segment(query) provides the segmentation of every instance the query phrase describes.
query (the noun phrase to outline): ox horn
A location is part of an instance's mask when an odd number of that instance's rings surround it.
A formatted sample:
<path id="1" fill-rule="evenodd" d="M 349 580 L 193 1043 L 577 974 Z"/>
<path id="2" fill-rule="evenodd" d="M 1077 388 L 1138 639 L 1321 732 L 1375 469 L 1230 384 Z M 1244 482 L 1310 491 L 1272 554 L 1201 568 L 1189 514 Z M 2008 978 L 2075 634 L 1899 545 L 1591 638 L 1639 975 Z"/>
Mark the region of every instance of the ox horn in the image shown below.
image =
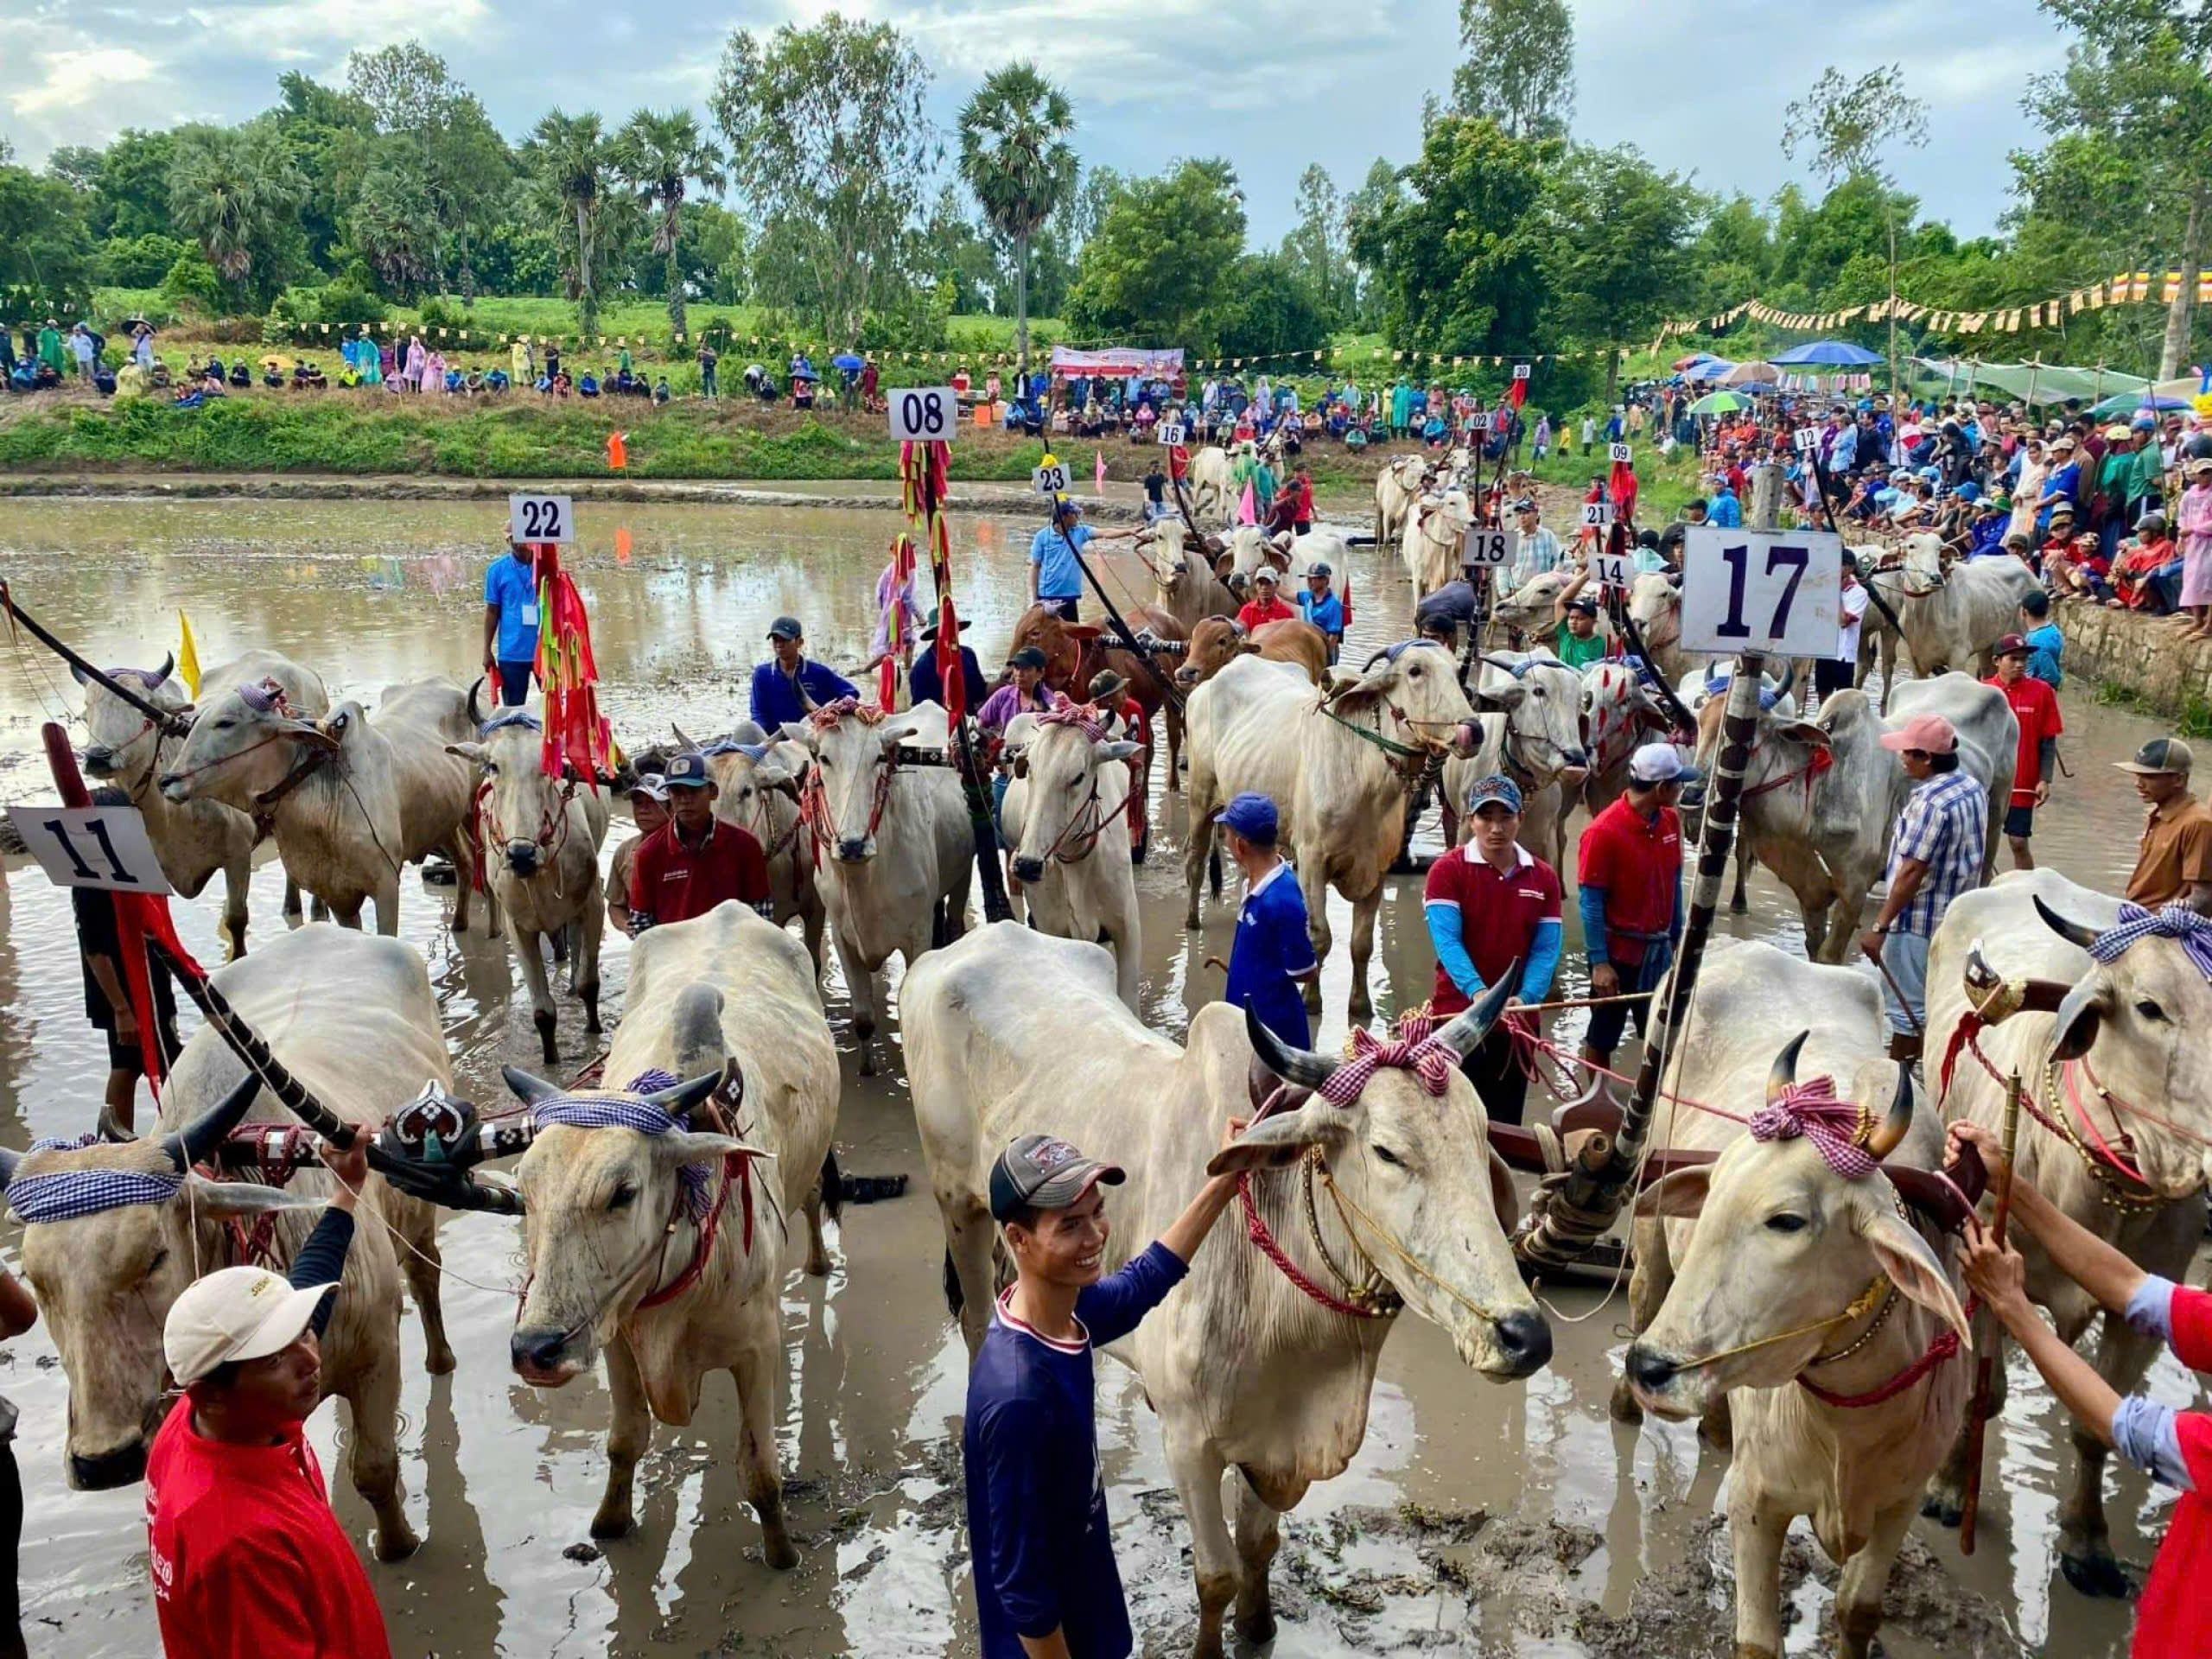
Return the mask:
<path id="1" fill-rule="evenodd" d="M 242 1120 L 264 1085 L 259 1074 L 250 1068 L 243 1080 L 217 1105 L 180 1129 L 162 1137 L 162 1148 L 179 1172 L 188 1172 L 193 1166 L 213 1156 L 219 1144 Z"/>
<path id="2" fill-rule="evenodd" d="M 1785 1090 L 1796 1084 L 1797 1065 L 1802 1050 L 1809 1036 L 1809 1030 L 1799 1032 L 1779 1052 L 1770 1069 L 1766 1088 L 1766 1104 L 1777 1104 Z"/>
<path id="3" fill-rule="evenodd" d="M 1914 1117 L 1914 1096 L 1909 1066 L 1901 1063 L 1898 1067 L 1898 1086 L 1889 1111 L 1878 1124 L 1873 1125 L 1861 1144 L 1869 1155 L 1878 1161 L 1894 1151 L 1911 1128 Z"/>
<path id="4" fill-rule="evenodd" d="M 479 690 L 486 685 L 486 677 L 480 675 L 471 684 L 467 696 L 467 710 L 472 727 L 480 729 L 486 720 L 480 705 Z"/>
<path id="5" fill-rule="evenodd" d="M 172 651 L 165 658 L 162 667 L 152 671 L 137 671 L 137 676 L 149 690 L 158 690 L 169 677 L 175 668 L 175 654 Z"/>
<path id="6" fill-rule="evenodd" d="M 700 750 L 700 745 L 673 721 L 671 721 L 671 729 L 683 750 L 695 752 Z"/>
<path id="7" fill-rule="evenodd" d="M 0 1192 L 3 1192 L 13 1178 L 23 1155 L 10 1149 L 0 1148 Z"/>
<path id="8" fill-rule="evenodd" d="M 668 1088 L 641 1096 L 646 1103 L 658 1107 L 672 1116 L 683 1116 L 700 1105 L 722 1084 L 728 1069 L 725 1065 Z M 741 1100 L 741 1071 L 739 1094 Z"/>
<path id="9" fill-rule="evenodd" d="M 128 1144 L 137 1139 L 131 1131 L 123 1126 L 118 1118 L 112 1107 L 104 1105 L 97 1119 L 97 1138 L 101 1143 L 114 1144 Z"/>
<path id="10" fill-rule="evenodd" d="M 2063 917 L 2048 906 L 2040 895 L 2035 895 L 2032 901 L 2037 914 L 2050 929 L 2069 942 L 2086 950 L 2090 949 L 2098 936 L 2097 931 Z"/>
<path id="11" fill-rule="evenodd" d="M 1516 681 L 1522 679 L 1531 664 L 1526 661 L 1517 663 L 1500 657 L 1492 653 L 1484 653 L 1480 659 L 1483 663 L 1510 673 Z"/>
<path id="12" fill-rule="evenodd" d="M 1484 1043 L 1519 982 L 1520 962 L 1516 959 L 1470 1007 L 1433 1033 L 1434 1039 L 1451 1050 L 1463 1062 Z"/>
<path id="13" fill-rule="evenodd" d="M 1282 1081 L 1307 1089 L 1319 1089 L 1336 1071 L 1339 1063 L 1331 1057 L 1287 1045 L 1262 1023 L 1249 1004 L 1245 1009 L 1248 1038 L 1262 1066 Z"/>
<path id="14" fill-rule="evenodd" d="M 1794 686 L 1796 665 L 1793 658 L 1787 662 L 1782 677 L 1774 689 L 1773 695 L 1774 702 L 1779 703 L 1790 696 Z"/>
<path id="15" fill-rule="evenodd" d="M 504 1065 L 501 1071 L 502 1078 L 513 1094 L 526 1104 L 534 1106 L 543 1101 L 563 1096 L 567 1092 L 560 1086 L 514 1065 Z"/>
<path id="16" fill-rule="evenodd" d="M 69 664 L 70 671 L 73 679 L 80 685 L 89 685 L 92 682 L 92 677 L 84 668 L 73 660 Z"/>

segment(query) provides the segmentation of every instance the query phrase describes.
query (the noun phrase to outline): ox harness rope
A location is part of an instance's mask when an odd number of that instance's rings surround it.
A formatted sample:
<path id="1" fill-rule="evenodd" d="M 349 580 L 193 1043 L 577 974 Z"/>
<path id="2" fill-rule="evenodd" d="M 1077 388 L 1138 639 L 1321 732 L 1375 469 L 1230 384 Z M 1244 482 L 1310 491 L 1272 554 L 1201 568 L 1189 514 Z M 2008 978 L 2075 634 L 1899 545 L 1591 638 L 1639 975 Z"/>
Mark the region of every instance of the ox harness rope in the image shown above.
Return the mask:
<path id="1" fill-rule="evenodd" d="M 1136 796 L 1134 762 L 1130 762 L 1131 785 L 1119 805 L 1109 812 L 1099 805 L 1099 769 L 1094 765 L 1090 791 L 1084 803 L 1068 820 L 1046 849 L 1046 856 L 1062 863 L 1075 863 L 1090 855 L 1107 826 L 1129 811 Z M 1061 726 L 1077 729 L 1093 745 L 1108 738 L 1108 714 L 1094 703 L 1075 703 L 1064 693 L 1056 693 L 1052 708 L 1034 717 L 1038 726 Z"/>

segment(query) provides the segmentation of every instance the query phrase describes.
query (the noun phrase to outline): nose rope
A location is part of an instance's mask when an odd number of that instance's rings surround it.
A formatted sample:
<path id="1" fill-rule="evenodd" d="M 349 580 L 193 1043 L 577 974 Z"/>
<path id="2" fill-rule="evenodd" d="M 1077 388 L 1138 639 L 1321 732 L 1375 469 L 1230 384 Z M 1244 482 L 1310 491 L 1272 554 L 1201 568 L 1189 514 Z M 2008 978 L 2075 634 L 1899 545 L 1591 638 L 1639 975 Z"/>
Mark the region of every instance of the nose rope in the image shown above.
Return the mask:
<path id="1" fill-rule="evenodd" d="M 1886 1275 L 1878 1272 L 1867 1286 L 1840 1313 L 1695 1358 L 1673 1363 L 1675 1373 L 1701 1369 L 1734 1357 L 1851 1322 L 1871 1313 L 1891 1283 Z"/>
<path id="2" fill-rule="evenodd" d="M 1478 1302 L 1438 1276 L 1400 1243 L 1391 1231 L 1344 1193 L 1325 1162 L 1317 1158 L 1313 1162 L 1320 1184 L 1327 1192 L 1355 1247 L 1368 1254 L 1351 1222 L 1356 1216 L 1400 1266 L 1471 1313 L 1494 1325 L 1501 1324 L 1505 1317 Z"/>

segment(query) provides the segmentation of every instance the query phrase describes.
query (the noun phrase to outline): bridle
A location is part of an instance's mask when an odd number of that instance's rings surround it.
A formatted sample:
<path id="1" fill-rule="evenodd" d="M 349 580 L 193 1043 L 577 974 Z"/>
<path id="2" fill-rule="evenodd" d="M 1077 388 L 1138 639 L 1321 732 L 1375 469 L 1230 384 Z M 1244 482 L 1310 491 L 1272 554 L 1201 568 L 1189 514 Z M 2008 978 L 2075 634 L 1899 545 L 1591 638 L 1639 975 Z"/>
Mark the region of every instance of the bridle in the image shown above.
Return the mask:
<path id="1" fill-rule="evenodd" d="M 541 809 L 541 823 L 530 843 L 548 856 L 540 865 L 541 870 L 553 866 L 571 830 L 569 810 L 580 782 L 573 776 L 566 779 L 558 791 L 545 798 Z M 492 831 L 492 842 L 504 849 L 512 845 L 515 840 L 500 823 L 493 807 L 493 792 L 487 787 L 479 810 L 480 818 Z"/>

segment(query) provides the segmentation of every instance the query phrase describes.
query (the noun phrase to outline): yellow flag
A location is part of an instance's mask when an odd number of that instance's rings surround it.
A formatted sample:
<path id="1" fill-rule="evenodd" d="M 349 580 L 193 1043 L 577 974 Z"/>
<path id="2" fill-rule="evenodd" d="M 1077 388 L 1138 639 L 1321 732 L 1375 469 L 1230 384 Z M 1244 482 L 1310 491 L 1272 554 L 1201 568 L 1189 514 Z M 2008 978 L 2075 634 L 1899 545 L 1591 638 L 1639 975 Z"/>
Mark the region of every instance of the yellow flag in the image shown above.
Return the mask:
<path id="1" fill-rule="evenodd" d="M 196 700 L 200 694 L 200 670 L 194 635 L 186 614 L 181 608 L 178 613 L 181 630 L 181 642 L 178 662 L 178 671 L 187 688 L 189 696 Z"/>

